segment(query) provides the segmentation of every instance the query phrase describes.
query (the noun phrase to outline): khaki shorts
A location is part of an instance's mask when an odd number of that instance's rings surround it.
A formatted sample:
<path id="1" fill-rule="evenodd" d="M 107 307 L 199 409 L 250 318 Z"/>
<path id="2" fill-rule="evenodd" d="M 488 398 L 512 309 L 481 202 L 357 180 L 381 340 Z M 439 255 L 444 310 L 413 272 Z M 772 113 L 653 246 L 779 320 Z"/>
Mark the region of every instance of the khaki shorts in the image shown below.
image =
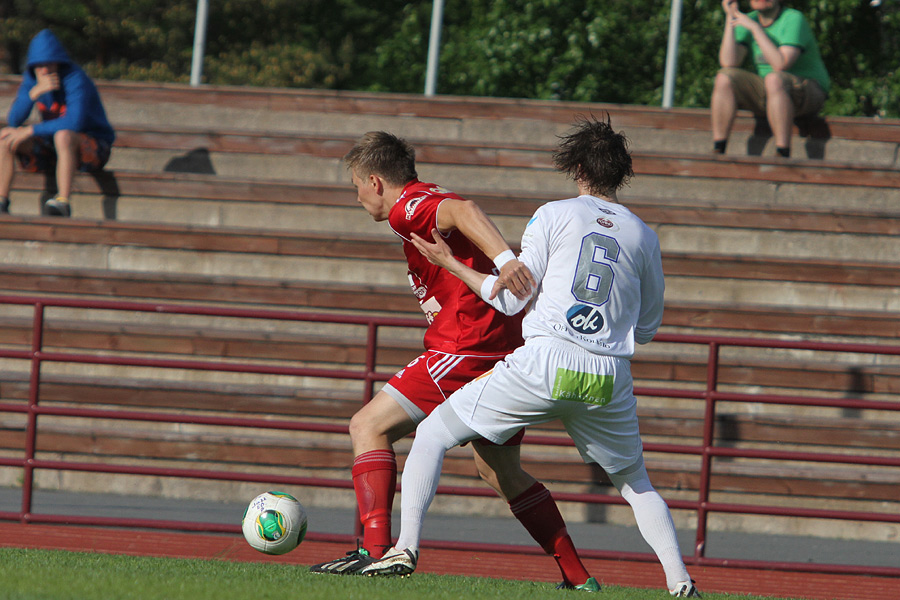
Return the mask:
<path id="1" fill-rule="evenodd" d="M 729 77 L 735 96 L 736 103 L 738 108 L 752 111 L 757 117 L 764 117 L 766 113 L 766 97 L 764 79 L 755 73 L 739 68 L 723 68 L 719 72 Z M 786 72 L 776 72 L 782 79 L 786 88 L 789 92 L 794 109 L 795 116 L 805 116 L 817 114 L 822 108 L 826 99 L 826 95 L 819 84 L 814 80 L 802 78 Z"/>

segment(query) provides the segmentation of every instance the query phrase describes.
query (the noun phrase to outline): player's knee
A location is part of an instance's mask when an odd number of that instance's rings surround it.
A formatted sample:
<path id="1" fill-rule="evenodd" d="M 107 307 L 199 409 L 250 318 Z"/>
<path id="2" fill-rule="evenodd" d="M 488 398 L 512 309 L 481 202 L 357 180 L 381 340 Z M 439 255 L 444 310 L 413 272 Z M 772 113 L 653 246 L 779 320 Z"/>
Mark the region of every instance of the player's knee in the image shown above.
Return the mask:
<path id="1" fill-rule="evenodd" d="M 767 96 L 774 94 L 786 93 L 788 81 L 782 72 L 774 71 L 767 74 L 764 78 L 764 84 Z"/>
<path id="2" fill-rule="evenodd" d="M 719 71 L 716 76 L 714 80 L 714 91 L 719 93 L 724 92 L 732 92 L 732 81 L 730 77 L 727 73 L 723 71 Z"/>
<path id="3" fill-rule="evenodd" d="M 368 418 L 364 412 L 357 412 L 351 419 L 349 426 L 349 434 L 354 445 L 358 443 L 364 442 L 375 434 L 372 420 Z"/>
<path id="4" fill-rule="evenodd" d="M 53 135 L 54 144 L 58 151 L 65 149 L 73 149 L 77 146 L 79 139 L 79 134 L 72 130 L 59 130 Z"/>
<path id="5" fill-rule="evenodd" d="M 487 466 L 482 464 L 477 465 L 478 474 L 482 480 L 493 488 L 499 492 L 502 488 L 500 480 L 496 471 Z"/>

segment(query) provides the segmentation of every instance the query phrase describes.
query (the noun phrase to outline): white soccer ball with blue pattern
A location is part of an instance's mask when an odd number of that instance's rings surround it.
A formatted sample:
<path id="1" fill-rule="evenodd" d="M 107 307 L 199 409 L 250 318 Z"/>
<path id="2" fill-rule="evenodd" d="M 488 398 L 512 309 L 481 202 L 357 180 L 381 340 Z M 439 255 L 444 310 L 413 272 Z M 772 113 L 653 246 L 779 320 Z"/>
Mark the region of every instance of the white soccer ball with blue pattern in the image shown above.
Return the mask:
<path id="1" fill-rule="evenodd" d="M 251 547 L 266 554 L 279 555 L 287 553 L 297 547 L 304 539 L 307 529 L 307 514 L 300 502 L 295 497 L 282 492 L 270 491 L 259 495 L 251 501 L 244 513 L 242 520 L 242 533 Z"/>

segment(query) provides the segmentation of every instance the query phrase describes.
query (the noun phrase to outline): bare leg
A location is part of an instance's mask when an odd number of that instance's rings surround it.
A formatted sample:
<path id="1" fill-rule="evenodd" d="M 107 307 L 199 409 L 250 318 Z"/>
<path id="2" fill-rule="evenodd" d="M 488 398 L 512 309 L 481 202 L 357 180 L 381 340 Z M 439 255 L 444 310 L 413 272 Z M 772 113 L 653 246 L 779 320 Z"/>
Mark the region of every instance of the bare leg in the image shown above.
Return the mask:
<path id="1" fill-rule="evenodd" d="M 784 80 L 778 73 L 770 73 L 764 79 L 767 101 L 766 109 L 768 121 L 773 133 L 777 148 L 790 148 L 794 113 L 793 105 Z"/>
<path id="2" fill-rule="evenodd" d="M 569 535 L 563 518 L 551 494 L 543 485 L 522 469 L 520 455 L 520 446 L 497 446 L 473 442 L 479 473 L 510 505 L 510 510 L 544 551 L 555 559 L 565 583 L 571 585 L 582 585 L 591 577 L 585 568 Z"/>
<path id="3" fill-rule="evenodd" d="M 350 424 L 350 434 L 354 457 L 372 450 L 386 450 L 392 448 L 393 443 L 415 430 L 415 424 L 403 409 L 390 395 L 383 391 L 377 393 L 374 398 L 356 413 L 352 418 Z"/>
<path id="4" fill-rule="evenodd" d="M 15 165 L 16 151 L 11 150 L 4 143 L 0 148 L 0 197 L 9 197 L 12 183 L 15 173 Z M 29 139 L 20 144 L 18 150 L 22 152 L 30 152 L 32 141 Z"/>
<path id="5" fill-rule="evenodd" d="M 58 196 L 66 199 L 70 198 L 74 176 L 79 164 L 79 148 L 83 134 L 68 130 L 62 130 L 54 134 L 54 144 L 57 154 L 56 176 L 58 189 Z"/>
<path id="6" fill-rule="evenodd" d="M 393 443 L 414 430 L 415 425 L 402 407 L 390 396 L 382 391 L 354 415 L 350 424 L 350 432 L 354 455 L 352 474 L 360 518 L 363 525 L 363 546 L 372 556 L 381 557 L 391 546 L 391 512 L 396 489 L 397 471 L 396 458 L 392 447 Z"/>
<path id="7" fill-rule="evenodd" d="M 730 134 L 737 111 L 737 106 L 730 78 L 725 74 L 720 72 L 716 76 L 711 101 L 711 120 L 712 136 L 714 141 L 727 140 Z"/>
<path id="8" fill-rule="evenodd" d="M 480 476 L 487 483 L 508 503 L 537 482 L 534 478 L 522 469 L 520 459 L 520 446 L 493 446 L 472 442 L 476 465 Z"/>
<path id="9" fill-rule="evenodd" d="M 0 197 L 8 197 L 9 195 L 14 174 L 14 154 L 5 149 L 0 152 Z"/>

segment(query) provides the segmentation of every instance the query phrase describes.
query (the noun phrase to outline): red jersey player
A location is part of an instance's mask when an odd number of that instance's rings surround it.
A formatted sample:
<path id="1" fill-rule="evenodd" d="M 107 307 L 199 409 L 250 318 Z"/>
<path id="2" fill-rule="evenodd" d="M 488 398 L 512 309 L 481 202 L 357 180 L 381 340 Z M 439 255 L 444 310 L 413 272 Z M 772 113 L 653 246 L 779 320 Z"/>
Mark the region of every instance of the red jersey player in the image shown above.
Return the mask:
<path id="1" fill-rule="evenodd" d="M 415 430 L 416 425 L 462 385 L 484 373 L 522 343 L 520 319 L 507 317 L 494 310 L 450 273 L 428 262 L 412 244 L 410 233 L 426 236 L 437 227 L 457 258 L 474 269 L 491 270 L 494 266 L 509 277 L 511 290 L 524 298 L 535 284 L 528 269 L 516 259 L 498 230 L 476 204 L 435 185 L 418 181 L 414 149 L 405 141 L 385 132 L 369 132 L 358 141 L 344 158 L 358 193 L 358 200 L 376 222 L 388 220 L 393 231 L 403 240 L 411 286 L 430 324 L 424 336 L 425 352 L 400 371 L 351 419 L 350 432 L 354 455 L 352 476 L 364 532 L 362 547 L 342 557 L 310 568 L 317 573 L 353 574 L 380 557 L 391 547 L 391 512 L 398 470 L 392 444 Z M 520 467 L 521 432 L 502 447 L 481 439 L 472 443 L 479 474 L 508 502 L 513 513 L 545 551 L 556 559 L 564 579 L 562 586 L 586 589 L 595 583 L 579 559 L 557 507 L 548 490 Z"/>

